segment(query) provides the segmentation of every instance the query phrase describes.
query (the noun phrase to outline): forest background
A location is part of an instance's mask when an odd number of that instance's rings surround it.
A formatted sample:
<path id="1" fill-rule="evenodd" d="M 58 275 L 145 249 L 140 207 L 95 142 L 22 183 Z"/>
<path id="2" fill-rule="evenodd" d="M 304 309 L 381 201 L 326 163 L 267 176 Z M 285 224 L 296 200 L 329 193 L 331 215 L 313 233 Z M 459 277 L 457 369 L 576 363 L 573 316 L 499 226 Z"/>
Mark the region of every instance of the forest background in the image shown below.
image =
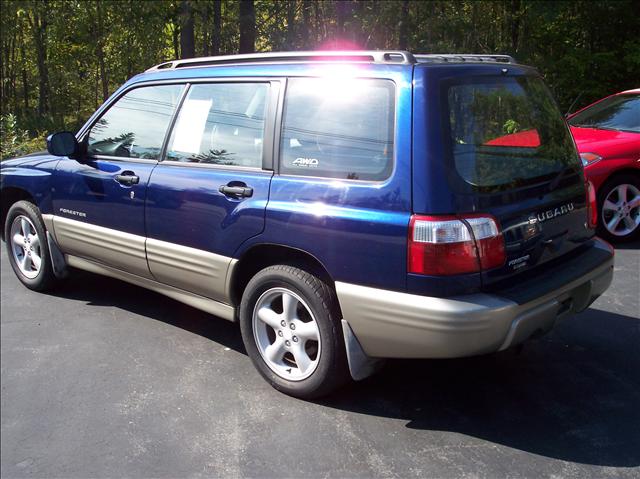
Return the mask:
<path id="1" fill-rule="evenodd" d="M 576 109 L 606 95 L 627 89 L 640 87 L 640 2 L 632 0 L 488 0 L 413 1 L 319 0 L 2 0 L 0 12 L 0 121 L 1 133 L 0 158 L 6 158 L 42 149 L 47 132 L 78 129 L 107 97 L 130 77 L 165 60 L 234 53 L 335 49 L 399 49 L 423 53 L 507 53 L 524 63 L 538 67 L 563 111 Z"/>

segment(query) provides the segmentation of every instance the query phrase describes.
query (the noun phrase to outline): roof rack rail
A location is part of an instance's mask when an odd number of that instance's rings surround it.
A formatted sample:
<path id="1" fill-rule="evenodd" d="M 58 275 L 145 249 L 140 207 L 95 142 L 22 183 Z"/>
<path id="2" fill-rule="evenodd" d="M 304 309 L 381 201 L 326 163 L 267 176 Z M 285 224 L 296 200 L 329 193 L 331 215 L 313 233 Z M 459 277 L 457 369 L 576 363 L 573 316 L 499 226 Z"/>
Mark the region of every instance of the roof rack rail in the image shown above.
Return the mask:
<path id="1" fill-rule="evenodd" d="M 517 64 L 516 60 L 512 57 L 508 55 L 496 54 L 497 55 L 491 54 L 413 54 L 414 57 L 418 63 L 431 63 L 466 62 L 479 62 L 506 63 Z"/>
<path id="2" fill-rule="evenodd" d="M 418 63 L 413 55 L 406 51 L 305 51 L 303 52 L 275 52 L 205 57 L 168 61 L 154 66 L 145 71 L 171 70 L 180 68 L 238 64 L 272 62 L 298 62 L 302 61 L 325 62 L 345 61 L 352 62 L 410 64 Z"/>

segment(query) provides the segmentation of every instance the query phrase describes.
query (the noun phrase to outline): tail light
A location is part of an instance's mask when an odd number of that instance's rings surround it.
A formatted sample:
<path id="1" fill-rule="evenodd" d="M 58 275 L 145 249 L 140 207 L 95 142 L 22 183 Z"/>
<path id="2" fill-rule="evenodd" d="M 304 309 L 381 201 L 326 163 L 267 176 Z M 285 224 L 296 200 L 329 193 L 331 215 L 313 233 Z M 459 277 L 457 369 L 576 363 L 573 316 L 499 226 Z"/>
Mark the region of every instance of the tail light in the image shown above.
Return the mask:
<path id="1" fill-rule="evenodd" d="M 596 228 L 597 224 L 598 216 L 596 194 L 593 184 L 589 181 L 586 182 L 587 196 L 587 206 L 588 226 L 591 228 Z"/>
<path id="2" fill-rule="evenodd" d="M 495 219 L 487 215 L 451 216 L 427 216 L 413 215 L 410 220 L 408 250 L 408 272 L 427 275 L 451 275 L 477 272 L 501 266 L 505 261 L 504 240 Z"/>

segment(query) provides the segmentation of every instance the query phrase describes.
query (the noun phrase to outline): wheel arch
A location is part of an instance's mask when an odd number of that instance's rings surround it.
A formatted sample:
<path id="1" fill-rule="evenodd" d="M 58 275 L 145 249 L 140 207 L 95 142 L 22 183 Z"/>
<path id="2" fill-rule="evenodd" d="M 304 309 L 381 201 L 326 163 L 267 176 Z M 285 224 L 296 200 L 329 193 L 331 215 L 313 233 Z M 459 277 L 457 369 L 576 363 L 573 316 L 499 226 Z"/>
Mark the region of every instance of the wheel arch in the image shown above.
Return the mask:
<path id="1" fill-rule="evenodd" d="M 335 282 L 328 271 L 321 261 L 307 251 L 278 244 L 267 244 L 263 243 L 252 246 L 241 255 L 231 274 L 229 291 L 231 303 L 235 306 L 239 305 L 245 288 L 249 281 L 256 273 L 265 268 L 277 264 L 285 264 L 301 268 L 317 276 L 335 290 Z"/>
<path id="2" fill-rule="evenodd" d="M 4 227 L 8 213 L 12 205 L 19 201 L 25 200 L 30 202 L 36 204 L 35 198 L 25 189 L 17 187 L 10 186 L 3 188 L 0 192 L 0 219 L 2 227 L 0 229 L 0 235 L 3 241 L 4 239 Z"/>
<path id="3" fill-rule="evenodd" d="M 611 171 L 602 182 L 599 190 L 606 184 L 612 181 L 615 177 L 624 175 L 628 174 L 634 176 L 640 180 L 640 168 L 634 168 L 626 166 L 625 167 Z"/>

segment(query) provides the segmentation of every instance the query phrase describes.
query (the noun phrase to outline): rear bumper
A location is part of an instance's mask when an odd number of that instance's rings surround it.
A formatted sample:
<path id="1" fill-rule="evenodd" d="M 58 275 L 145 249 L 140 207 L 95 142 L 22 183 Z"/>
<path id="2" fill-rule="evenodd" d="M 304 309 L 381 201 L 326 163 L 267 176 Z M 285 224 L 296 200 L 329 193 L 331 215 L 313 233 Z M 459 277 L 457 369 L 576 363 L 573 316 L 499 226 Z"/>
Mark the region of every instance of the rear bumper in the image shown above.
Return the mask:
<path id="1" fill-rule="evenodd" d="M 559 319 L 584 310 L 610 286 L 613 274 L 613 254 L 607 244 L 596 238 L 592 247 L 602 250 L 602 261 L 596 265 L 590 264 L 587 272 L 580 269 L 580 256 L 576 257 L 566 269 L 570 272 L 562 285 L 525 302 L 498 294 L 476 294 L 446 298 L 428 297 L 367 287 L 346 283 L 336 282 L 336 289 L 344 319 L 349 325 L 363 350 L 368 356 L 376 358 L 448 358 L 470 356 L 498 351 L 520 343 L 537 333 L 549 331 Z"/>

